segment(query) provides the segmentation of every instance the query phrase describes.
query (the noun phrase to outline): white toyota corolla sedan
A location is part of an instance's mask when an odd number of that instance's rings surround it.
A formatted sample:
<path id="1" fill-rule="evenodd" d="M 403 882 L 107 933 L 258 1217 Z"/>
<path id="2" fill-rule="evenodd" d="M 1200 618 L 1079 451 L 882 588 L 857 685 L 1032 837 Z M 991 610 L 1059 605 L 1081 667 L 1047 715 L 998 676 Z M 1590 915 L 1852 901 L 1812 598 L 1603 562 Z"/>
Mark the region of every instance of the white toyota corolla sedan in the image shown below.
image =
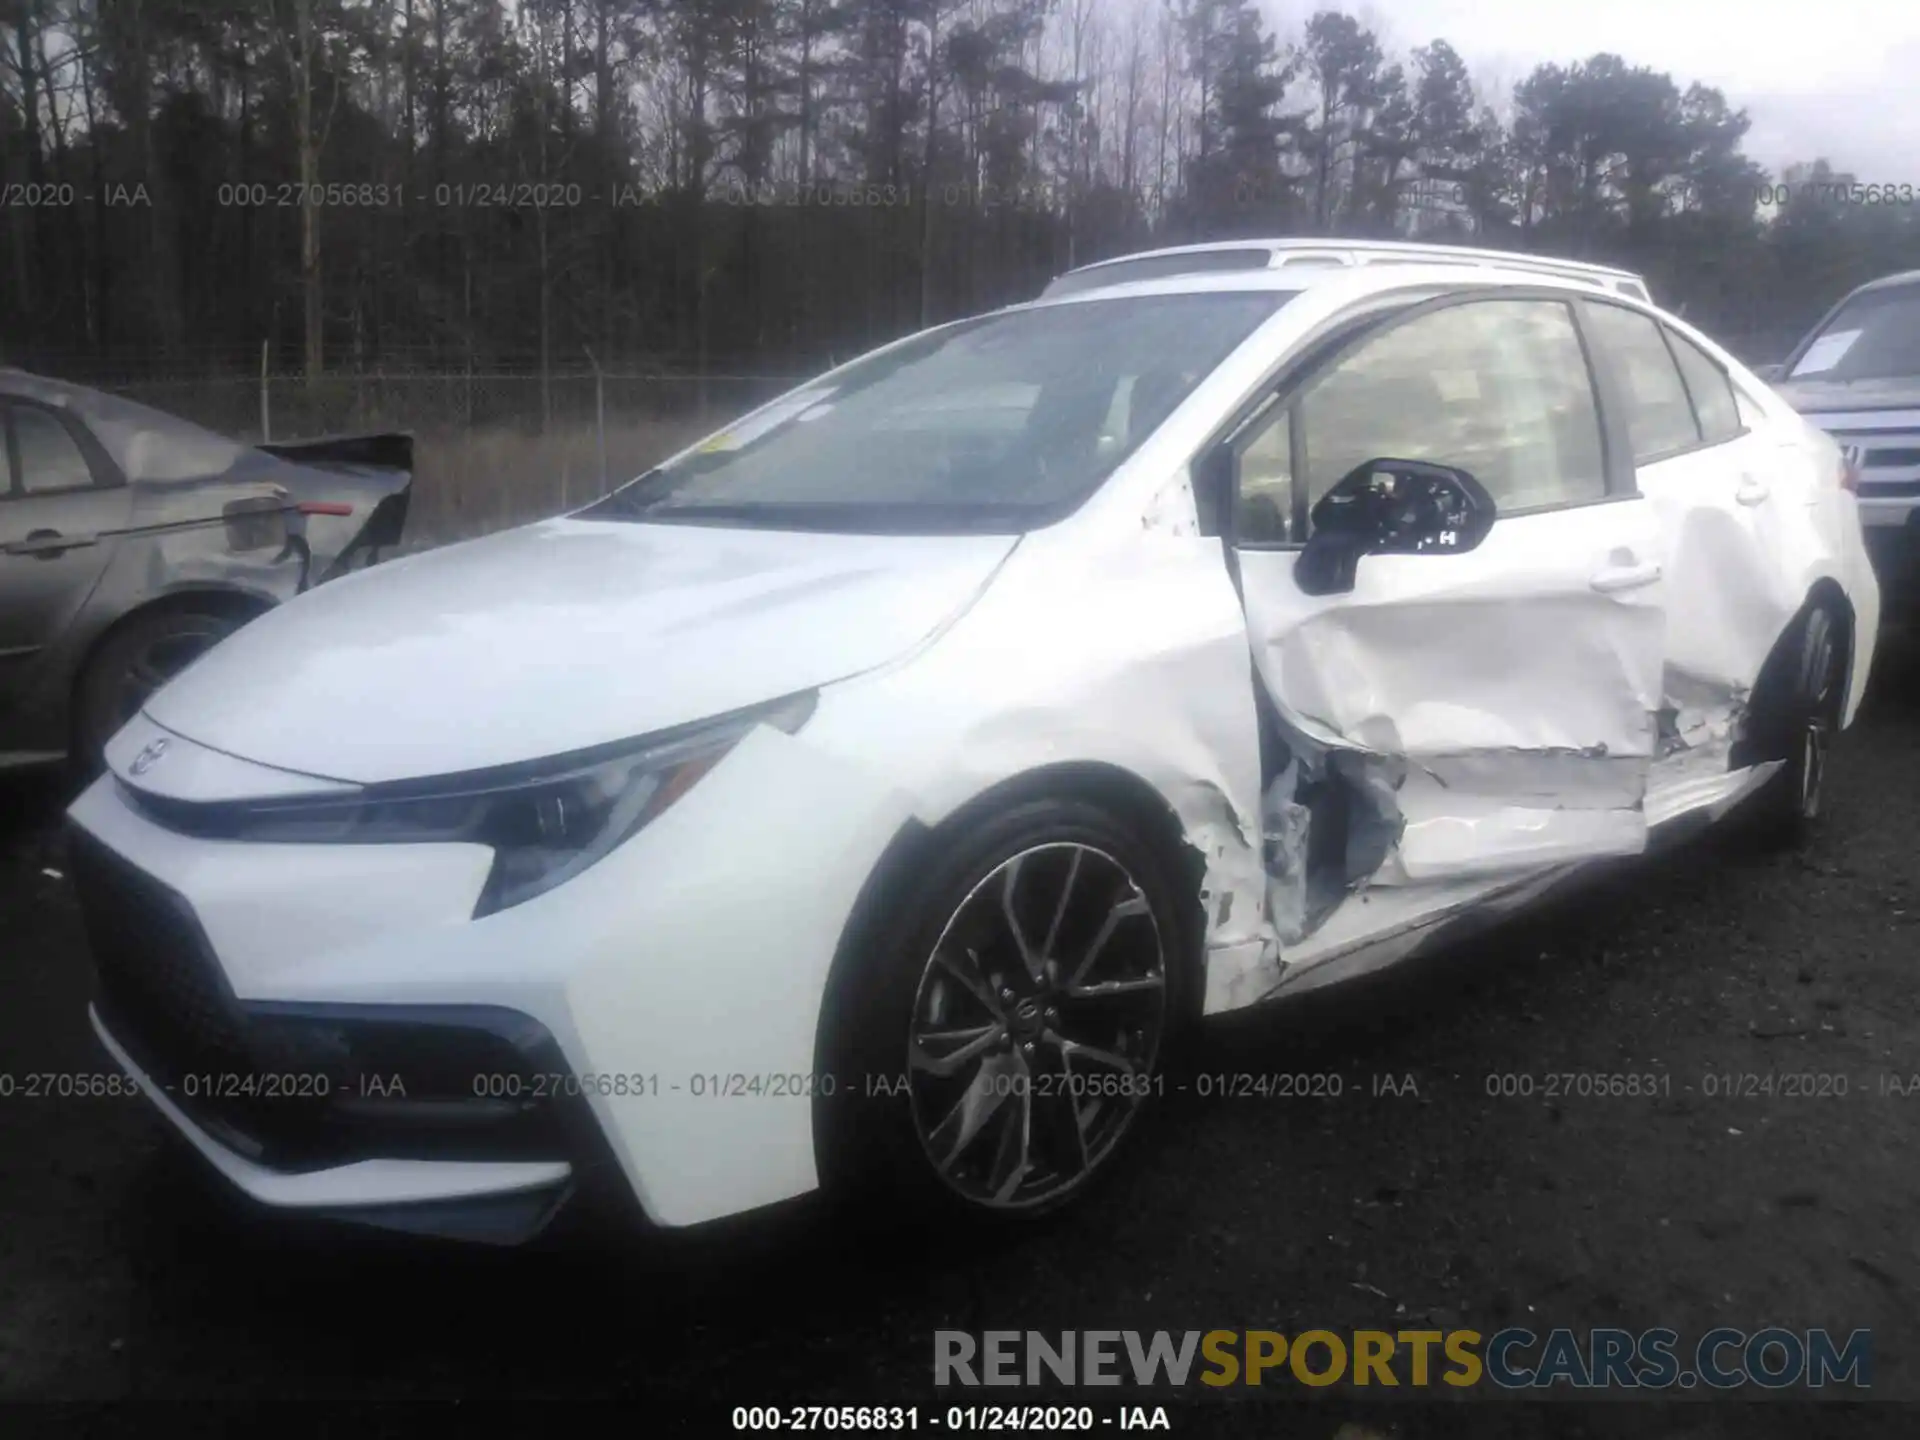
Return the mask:
<path id="1" fill-rule="evenodd" d="M 71 858 L 99 970 L 94 1029 L 159 1111 L 234 1187 L 270 1207 L 505 1242 L 535 1233 L 569 1197 L 613 1196 L 647 1224 L 682 1227 L 833 1186 L 983 1212 L 1039 1214 L 1109 1169 L 1199 1019 L 1374 968 L 1541 894 L 1597 859 L 1638 854 L 1663 825 L 1740 810 L 1788 841 L 1817 812 L 1827 738 L 1852 720 L 1869 674 L 1879 604 L 1841 451 L 1709 339 L 1660 310 L 1574 277 L 1410 265 L 1188 275 L 1099 287 L 938 327 L 864 356 L 768 404 L 583 511 L 349 575 L 253 622 L 166 685 L 108 747 L 109 770 L 72 806 Z"/>

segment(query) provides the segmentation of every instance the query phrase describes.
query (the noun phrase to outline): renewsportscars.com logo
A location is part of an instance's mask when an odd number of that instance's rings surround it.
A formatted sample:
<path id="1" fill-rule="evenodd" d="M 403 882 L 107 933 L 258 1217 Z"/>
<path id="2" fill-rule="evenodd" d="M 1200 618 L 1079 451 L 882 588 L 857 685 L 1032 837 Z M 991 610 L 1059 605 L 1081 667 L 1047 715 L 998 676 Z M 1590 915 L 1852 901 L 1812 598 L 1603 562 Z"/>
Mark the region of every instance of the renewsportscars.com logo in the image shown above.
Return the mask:
<path id="1" fill-rule="evenodd" d="M 1855 1329 L 1840 1341 L 1825 1329 L 1711 1329 L 1689 1345 L 1673 1329 L 1552 1329 L 1542 1334 L 1513 1326 L 1485 1336 L 1472 1330 L 1307 1330 L 1291 1336 L 1275 1331 L 936 1331 L 934 1339 L 934 1379 L 937 1386 L 1188 1386 L 1308 1385 L 1493 1387 L 1510 1390 L 1573 1389 L 1730 1389 L 1748 1385 L 1771 1389 L 1841 1385 L 1864 1389 L 1871 1385 L 1871 1331 Z"/>

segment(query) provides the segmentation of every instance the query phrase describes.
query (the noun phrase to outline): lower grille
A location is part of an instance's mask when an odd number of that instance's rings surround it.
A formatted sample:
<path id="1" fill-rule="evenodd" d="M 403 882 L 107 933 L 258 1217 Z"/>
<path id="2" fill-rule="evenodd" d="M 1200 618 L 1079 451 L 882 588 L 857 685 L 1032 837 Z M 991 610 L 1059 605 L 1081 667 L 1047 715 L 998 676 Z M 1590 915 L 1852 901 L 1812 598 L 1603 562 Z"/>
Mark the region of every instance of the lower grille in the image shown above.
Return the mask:
<path id="1" fill-rule="evenodd" d="M 69 827 L 69 865 L 79 897 L 97 975 L 96 1004 L 109 1031 L 156 1085 L 208 1132 L 230 1148 L 259 1162 L 295 1167 L 313 1156 L 325 1097 L 290 1087 L 264 1094 L 254 1078 L 274 1068 L 251 1039 L 246 1018 L 193 911 L 185 899 L 78 828 Z"/>
<path id="2" fill-rule="evenodd" d="M 239 1006 L 216 962 L 197 919 L 184 899 L 78 828 L 69 830 L 69 862 L 94 960 L 102 1010 L 110 1016 L 115 1032 L 159 1082 L 169 1084 L 189 1072 L 237 1073 L 250 1065 Z"/>
<path id="3" fill-rule="evenodd" d="M 77 827 L 68 827 L 69 863 L 95 960 L 98 1008 L 106 1029 L 155 1084 L 218 1141 L 261 1164 L 292 1172 L 378 1157 L 493 1160 L 593 1157 L 604 1147 L 583 1093 L 553 1081 L 568 1070 L 558 1045 L 542 1025 L 519 1012 L 489 1007 L 347 1005 L 237 1000 L 187 899 Z"/>

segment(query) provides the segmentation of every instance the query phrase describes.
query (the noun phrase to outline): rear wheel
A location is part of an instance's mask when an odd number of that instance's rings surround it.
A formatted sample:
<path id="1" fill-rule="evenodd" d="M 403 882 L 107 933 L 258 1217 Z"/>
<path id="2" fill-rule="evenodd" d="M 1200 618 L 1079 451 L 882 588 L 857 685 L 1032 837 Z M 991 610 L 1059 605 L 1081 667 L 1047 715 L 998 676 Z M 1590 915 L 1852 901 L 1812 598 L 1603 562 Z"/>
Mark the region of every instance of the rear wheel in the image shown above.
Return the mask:
<path id="1" fill-rule="evenodd" d="M 1083 800 L 1028 801 L 976 824 L 939 853 L 899 906 L 880 943 L 849 957 L 854 972 L 834 988 L 845 1011 L 824 1056 L 841 1099 L 818 1107 L 829 1182 L 896 1203 L 903 1191 L 935 1211 L 1003 1221 L 1042 1215 L 1071 1202 L 1107 1173 L 1144 1112 L 1163 1089 L 1168 1050 L 1189 1008 L 1194 969 L 1168 867 L 1119 817 Z"/>
<path id="2" fill-rule="evenodd" d="M 193 607 L 181 606 L 156 610 L 132 619 L 108 637 L 87 665 L 76 689 L 73 764 L 87 777 L 98 773 L 103 765 L 103 749 L 110 738 L 136 714 L 154 692 L 250 617 L 210 606 Z"/>
<path id="3" fill-rule="evenodd" d="M 1843 622 L 1825 603 L 1817 603 L 1807 611 L 1786 654 L 1781 681 L 1771 698 L 1756 707 L 1756 730 L 1761 742 L 1760 758 L 1783 762 L 1758 799 L 1757 838 L 1769 848 L 1791 848 L 1806 839 L 1823 808 L 1828 753 L 1842 714 L 1846 655 Z"/>

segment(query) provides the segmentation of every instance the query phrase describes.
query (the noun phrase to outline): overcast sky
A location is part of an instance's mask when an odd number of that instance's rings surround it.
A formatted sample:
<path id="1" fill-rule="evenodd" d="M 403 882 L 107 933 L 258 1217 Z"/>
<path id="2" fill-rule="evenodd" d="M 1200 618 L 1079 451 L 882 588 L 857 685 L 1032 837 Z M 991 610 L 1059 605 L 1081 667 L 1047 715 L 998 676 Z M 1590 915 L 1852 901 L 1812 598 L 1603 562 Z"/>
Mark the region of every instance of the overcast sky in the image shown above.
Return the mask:
<path id="1" fill-rule="evenodd" d="M 1721 88 L 1753 121 L 1745 146 L 1747 154 L 1777 173 L 1782 165 L 1823 155 L 1865 182 L 1920 184 L 1920 0 L 1556 0 L 1334 0 L 1334 4 L 1369 22 L 1396 55 L 1433 38 L 1445 38 L 1463 55 L 1478 84 L 1507 90 L 1541 61 L 1566 62 L 1604 51 L 1671 73 L 1682 89 L 1694 79 Z M 1287 33 L 1296 33 L 1316 5 L 1306 0 L 1268 0 Z"/>

